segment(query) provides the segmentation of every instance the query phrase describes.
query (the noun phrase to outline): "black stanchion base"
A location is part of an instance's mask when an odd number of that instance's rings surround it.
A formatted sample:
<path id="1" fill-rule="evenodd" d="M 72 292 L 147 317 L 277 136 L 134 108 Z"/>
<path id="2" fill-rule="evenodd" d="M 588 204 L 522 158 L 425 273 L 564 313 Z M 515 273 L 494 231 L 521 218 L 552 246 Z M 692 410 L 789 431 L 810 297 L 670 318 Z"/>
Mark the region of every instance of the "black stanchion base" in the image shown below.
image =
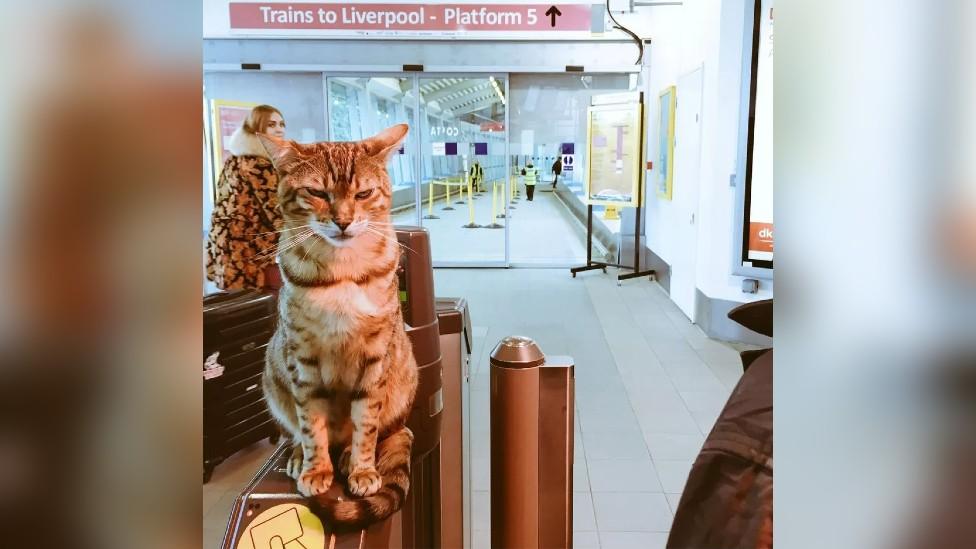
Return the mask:
<path id="1" fill-rule="evenodd" d="M 484 225 L 483 228 L 496 229 L 500 229 L 504 228 L 504 225 L 496 223 L 493 223 L 488 225 Z"/>
<path id="2" fill-rule="evenodd" d="M 576 267 L 570 269 L 573 278 L 576 278 L 577 273 L 586 271 L 593 270 L 601 269 L 605 274 L 608 265 L 604 263 L 598 263 L 594 262 L 587 265 L 586 266 Z"/>
<path id="3" fill-rule="evenodd" d="M 506 215 L 504 214 L 498 214 L 497 216 L 496 214 L 496 219 L 502 219 L 506 218 Z"/>
<path id="4" fill-rule="evenodd" d="M 440 217 L 435 215 L 427 215 L 423 216 L 423 219 L 440 219 Z"/>
<path id="5" fill-rule="evenodd" d="M 619 287 L 621 281 L 629 279 L 637 278 L 647 276 L 652 279 L 656 275 L 655 270 L 648 270 L 644 271 L 638 271 L 630 273 L 622 274 L 618 274 L 617 279 L 617 283 Z"/>
<path id="6" fill-rule="evenodd" d="M 472 223 L 468 223 L 470 224 L 462 225 L 462 228 L 481 228 L 481 225 L 476 224 Z"/>
<path id="7" fill-rule="evenodd" d="M 467 203 L 464 201 L 457 201 L 453 204 L 458 205 L 463 205 Z"/>
<path id="8" fill-rule="evenodd" d="M 452 211 L 456 209 L 451 206 L 447 206 L 440 209 L 443 211 Z"/>

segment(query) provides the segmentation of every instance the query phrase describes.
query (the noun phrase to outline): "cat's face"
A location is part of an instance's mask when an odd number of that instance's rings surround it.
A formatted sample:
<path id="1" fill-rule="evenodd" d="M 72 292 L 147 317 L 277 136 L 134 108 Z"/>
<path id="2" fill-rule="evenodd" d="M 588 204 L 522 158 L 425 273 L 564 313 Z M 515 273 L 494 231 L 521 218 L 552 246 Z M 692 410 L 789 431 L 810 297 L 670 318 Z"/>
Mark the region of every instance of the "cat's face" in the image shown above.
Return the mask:
<path id="1" fill-rule="evenodd" d="M 334 248 L 351 247 L 367 235 L 383 232 L 389 227 L 392 202 L 392 188 L 386 165 L 389 158 L 397 153 L 408 132 L 408 125 L 398 125 L 390 128 L 373 137 L 359 142 L 337 143 L 325 142 L 305 145 L 260 137 L 269 151 L 280 175 L 279 202 L 284 217 L 291 225 L 308 228 Z"/>

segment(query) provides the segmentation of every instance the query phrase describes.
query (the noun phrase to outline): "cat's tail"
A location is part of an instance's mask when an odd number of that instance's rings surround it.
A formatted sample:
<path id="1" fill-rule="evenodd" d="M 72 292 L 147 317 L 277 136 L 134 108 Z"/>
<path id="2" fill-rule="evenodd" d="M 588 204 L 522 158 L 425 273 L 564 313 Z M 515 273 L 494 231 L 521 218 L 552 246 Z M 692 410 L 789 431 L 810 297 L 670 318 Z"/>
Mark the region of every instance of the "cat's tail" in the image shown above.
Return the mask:
<path id="1" fill-rule="evenodd" d="M 382 480 L 382 487 L 373 495 L 361 498 L 338 500 L 327 500 L 313 499 L 313 512 L 321 518 L 324 524 L 336 530 L 363 529 L 390 516 L 401 508 L 410 486 L 410 466 L 413 438 L 413 433 L 405 426 L 384 439 L 379 445 L 376 466 Z"/>

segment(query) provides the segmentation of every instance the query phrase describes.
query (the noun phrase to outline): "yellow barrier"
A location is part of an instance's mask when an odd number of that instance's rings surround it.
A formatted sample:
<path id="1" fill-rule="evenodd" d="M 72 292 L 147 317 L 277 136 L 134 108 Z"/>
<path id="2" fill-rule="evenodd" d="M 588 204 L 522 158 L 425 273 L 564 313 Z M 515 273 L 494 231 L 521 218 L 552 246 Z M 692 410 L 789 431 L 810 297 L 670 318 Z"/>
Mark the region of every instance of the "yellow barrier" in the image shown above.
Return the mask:
<path id="1" fill-rule="evenodd" d="M 497 218 L 503 218 L 504 214 L 496 214 L 498 206 L 498 196 L 501 196 L 504 201 L 505 196 L 504 185 L 503 183 L 500 192 L 496 192 L 499 186 L 499 182 L 497 180 L 492 182 L 492 206 L 490 214 L 490 223 L 485 225 L 483 227 L 497 229 L 505 227 L 497 222 Z"/>
<path id="2" fill-rule="evenodd" d="M 428 214 L 423 218 L 428 219 L 439 219 L 439 216 L 436 216 L 433 212 L 433 207 L 435 198 L 434 189 L 434 183 L 433 179 L 429 182 L 428 205 Z"/>
<path id="3" fill-rule="evenodd" d="M 475 223 L 475 215 L 473 199 L 472 194 L 472 187 L 471 180 L 466 178 L 467 180 L 467 200 L 469 212 L 469 224 L 462 226 L 465 228 L 480 228 L 480 225 Z M 462 185 L 462 189 L 464 188 Z"/>
<path id="4" fill-rule="evenodd" d="M 455 210 L 451 204 L 451 190 L 450 183 L 445 179 L 442 184 L 444 184 L 446 188 L 445 201 L 445 206 L 441 209 L 449 211 Z"/>

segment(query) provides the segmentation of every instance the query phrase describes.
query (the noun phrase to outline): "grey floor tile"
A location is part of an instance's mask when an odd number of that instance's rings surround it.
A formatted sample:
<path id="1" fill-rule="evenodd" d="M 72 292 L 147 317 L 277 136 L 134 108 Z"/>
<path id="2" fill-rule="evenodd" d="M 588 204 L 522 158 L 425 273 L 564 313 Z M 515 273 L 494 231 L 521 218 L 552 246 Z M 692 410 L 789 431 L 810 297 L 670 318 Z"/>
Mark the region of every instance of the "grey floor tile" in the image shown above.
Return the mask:
<path id="1" fill-rule="evenodd" d="M 652 410 L 648 411 L 640 409 L 637 412 L 637 418 L 642 431 L 645 435 L 650 434 L 700 434 L 701 430 L 689 411 L 685 410 L 670 410 L 666 411 Z"/>
<path id="2" fill-rule="evenodd" d="M 743 371 L 741 363 L 707 363 L 713 373 L 725 387 L 731 390 L 737 384 L 743 373 Z"/>
<path id="3" fill-rule="evenodd" d="M 471 521 L 473 530 L 490 531 L 490 516 L 491 512 L 490 507 L 490 496 L 488 491 L 472 491 L 472 514 Z"/>
<path id="4" fill-rule="evenodd" d="M 583 436 L 586 459 L 649 459 L 649 454 L 640 431 L 622 432 L 599 431 L 593 432 L 584 431 Z"/>
<path id="5" fill-rule="evenodd" d="M 602 549 L 665 549 L 668 537 L 668 533 L 650 532 L 600 532 L 600 541 Z"/>
<path id="6" fill-rule="evenodd" d="M 573 492 L 573 528 L 574 532 L 597 531 L 594 514 L 592 494 L 586 492 Z"/>
<path id="7" fill-rule="evenodd" d="M 596 532 L 573 532 L 573 549 L 601 549 L 601 545 L 598 533 Z"/>
<path id="8" fill-rule="evenodd" d="M 691 434 L 672 434 L 646 433 L 643 437 L 651 455 L 652 460 L 680 460 L 693 461 L 698 455 L 704 442 L 704 435 L 699 433 Z"/>
<path id="9" fill-rule="evenodd" d="M 666 493 L 665 495 L 672 512 L 672 514 L 675 514 L 679 503 L 681 498 L 681 493 Z"/>
<path id="10" fill-rule="evenodd" d="M 573 476 L 573 491 L 586 492 L 591 491 L 588 469 L 589 465 L 587 461 L 581 460 L 580 462 L 574 463 Z"/>
<path id="11" fill-rule="evenodd" d="M 681 391 L 680 394 L 689 411 L 693 412 L 720 411 L 727 402 L 730 392 L 729 390 L 708 390 L 706 391 Z"/>
<path id="12" fill-rule="evenodd" d="M 629 532 L 668 532 L 672 519 L 671 512 L 663 493 L 600 493 L 594 492 L 593 501 L 598 526 L 601 533 L 614 531 Z"/>
<path id="13" fill-rule="evenodd" d="M 589 434 L 600 432 L 631 433 L 640 431 L 634 411 L 626 394 L 624 394 L 621 401 L 601 407 L 595 406 L 585 409 L 581 409 L 580 420 L 582 434 L 586 438 Z"/>
<path id="14" fill-rule="evenodd" d="M 472 457 L 471 465 L 472 489 L 476 491 L 490 491 L 490 458 L 480 458 Z"/>
<path id="15" fill-rule="evenodd" d="M 662 486 L 665 493 L 682 493 L 690 471 L 693 462 L 688 460 L 655 460 L 654 464 L 656 469 Z"/>
<path id="16" fill-rule="evenodd" d="M 692 411 L 691 414 L 698 426 L 702 434 L 708 436 L 722 410 L 718 409 L 712 409 L 710 410 Z"/>
<path id="17" fill-rule="evenodd" d="M 679 391 L 720 391 L 731 390 L 731 387 L 722 383 L 710 370 L 705 371 L 685 372 L 676 371 L 669 372 L 669 376 L 675 388 Z"/>
<path id="18" fill-rule="evenodd" d="M 472 530 L 472 543 L 474 549 L 491 549 L 491 534 L 489 530 Z"/>
<path id="19" fill-rule="evenodd" d="M 587 463 L 593 492 L 662 492 L 662 488 L 653 464 L 650 460 L 594 460 L 590 459 Z"/>

